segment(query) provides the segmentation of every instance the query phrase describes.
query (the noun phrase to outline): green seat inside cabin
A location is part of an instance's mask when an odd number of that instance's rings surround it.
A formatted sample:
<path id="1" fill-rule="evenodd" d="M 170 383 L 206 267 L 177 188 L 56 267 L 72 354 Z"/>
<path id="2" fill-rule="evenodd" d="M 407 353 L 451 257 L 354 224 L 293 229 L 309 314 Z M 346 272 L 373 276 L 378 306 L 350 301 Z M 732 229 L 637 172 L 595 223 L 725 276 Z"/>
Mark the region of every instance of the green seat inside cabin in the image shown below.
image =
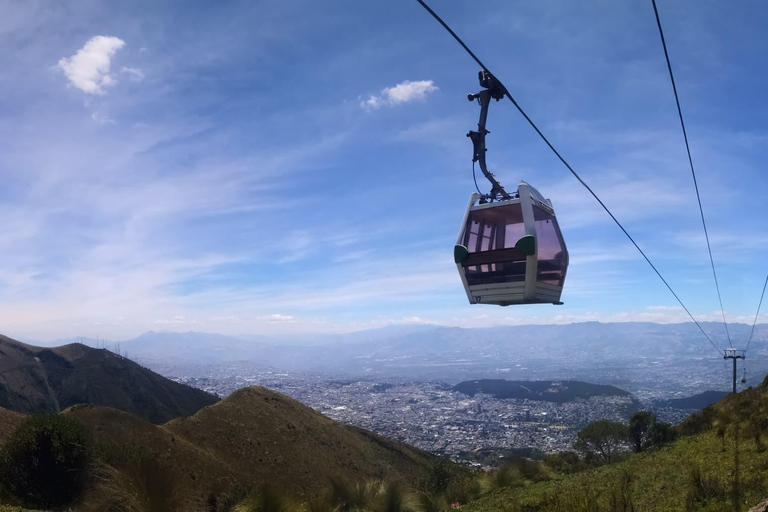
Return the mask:
<path id="1" fill-rule="evenodd" d="M 512 255 L 516 253 L 521 257 L 533 255 L 536 253 L 536 241 L 534 235 L 525 235 L 518 240 L 512 250 L 508 249 L 503 249 L 495 251 L 484 251 L 484 253 L 503 252 Z M 454 248 L 454 257 L 455 263 L 460 264 L 464 263 L 470 255 L 469 249 L 465 246 L 458 243 Z"/>

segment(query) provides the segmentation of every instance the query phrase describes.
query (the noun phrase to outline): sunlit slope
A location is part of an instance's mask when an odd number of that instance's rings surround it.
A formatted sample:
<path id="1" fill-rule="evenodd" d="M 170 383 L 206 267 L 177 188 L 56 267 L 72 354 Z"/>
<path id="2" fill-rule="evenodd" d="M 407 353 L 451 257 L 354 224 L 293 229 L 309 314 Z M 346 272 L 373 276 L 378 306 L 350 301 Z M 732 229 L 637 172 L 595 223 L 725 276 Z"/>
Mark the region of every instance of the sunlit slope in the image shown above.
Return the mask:
<path id="1" fill-rule="evenodd" d="M 215 403 L 217 398 L 200 390 L 176 383 L 110 351 L 91 348 L 81 344 L 71 344 L 55 348 L 41 348 L 21 343 L 0 335 L 0 407 L 24 413 L 56 412 L 76 404 L 87 403 L 112 407 L 136 414 L 156 423 L 162 423 L 176 417 L 192 414 L 202 407 Z"/>
<path id="2" fill-rule="evenodd" d="M 473 512 L 518 511 L 576 512 L 585 511 L 634 510 L 638 512 L 677 511 L 695 510 L 710 511 L 734 510 L 734 474 L 739 476 L 738 493 L 742 511 L 746 510 L 768 496 L 768 451 L 759 449 L 748 421 L 737 423 L 734 418 L 737 407 L 744 411 L 767 398 L 765 389 L 759 388 L 726 398 L 693 417 L 698 420 L 692 423 L 711 425 L 710 429 L 703 433 L 679 439 L 671 445 L 656 451 L 632 455 L 627 460 L 595 469 L 521 487 L 500 489 L 461 508 Z M 724 439 L 718 435 L 718 430 L 725 433 Z M 738 466 L 736 453 L 738 447 Z"/>
<path id="3" fill-rule="evenodd" d="M 251 387 L 239 390 L 217 404 L 203 409 L 192 417 L 176 419 L 164 426 L 165 430 L 213 453 L 239 474 L 247 474 L 255 482 L 270 482 L 278 487 L 302 494 L 315 492 L 325 488 L 332 476 L 352 481 L 363 478 L 401 477 L 407 481 L 414 482 L 428 471 L 437 458 L 403 444 L 357 428 L 341 425 L 288 397 L 261 387 Z"/>
<path id="4" fill-rule="evenodd" d="M 260 387 L 244 388 L 214 405 L 202 409 L 192 417 L 179 418 L 159 427 L 126 412 L 102 407 L 76 406 L 64 412 L 78 418 L 88 426 L 102 450 L 110 455 L 116 467 L 123 468 L 139 455 L 157 462 L 171 492 L 185 496 L 197 503 L 204 502 L 209 496 L 226 494 L 240 488 L 257 488 L 264 484 L 269 484 L 297 496 L 312 496 L 325 491 L 332 477 L 349 481 L 392 478 L 414 483 L 429 472 L 438 459 L 433 456 L 366 431 L 339 424 L 288 397 Z"/>

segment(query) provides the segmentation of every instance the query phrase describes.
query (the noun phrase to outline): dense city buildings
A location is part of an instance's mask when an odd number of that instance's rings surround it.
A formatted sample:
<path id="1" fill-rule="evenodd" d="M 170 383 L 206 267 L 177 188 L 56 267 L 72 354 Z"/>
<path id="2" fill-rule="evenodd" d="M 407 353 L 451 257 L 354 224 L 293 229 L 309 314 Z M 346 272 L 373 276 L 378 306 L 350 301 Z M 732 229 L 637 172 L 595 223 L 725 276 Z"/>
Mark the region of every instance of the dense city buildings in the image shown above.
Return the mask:
<path id="1" fill-rule="evenodd" d="M 641 405 L 631 396 L 600 396 L 560 403 L 522 399 L 501 399 L 482 394 L 471 396 L 453 390 L 452 386 L 437 382 L 335 380 L 306 374 L 264 370 L 245 371 L 236 365 L 224 365 L 213 370 L 209 377 L 179 377 L 175 379 L 223 397 L 244 386 L 261 385 L 286 394 L 339 422 L 364 428 L 407 443 L 425 450 L 458 458 L 462 453 L 488 450 L 499 451 L 524 448 L 550 452 L 571 450 L 578 430 L 590 422 L 601 419 L 625 422 L 631 413 Z M 665 421 L 679 422 L 692 411 L 656 410 Z"/>

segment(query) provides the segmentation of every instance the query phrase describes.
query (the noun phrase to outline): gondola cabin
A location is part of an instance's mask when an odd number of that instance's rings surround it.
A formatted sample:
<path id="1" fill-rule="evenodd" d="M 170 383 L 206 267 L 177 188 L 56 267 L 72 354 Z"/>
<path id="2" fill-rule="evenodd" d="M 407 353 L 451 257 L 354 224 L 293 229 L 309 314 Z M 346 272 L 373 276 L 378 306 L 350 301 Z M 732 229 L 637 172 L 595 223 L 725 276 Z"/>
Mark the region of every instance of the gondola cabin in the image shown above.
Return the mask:
<path id="1" fill-rule="evenodd" d="M 504 306 L 519 304 L 537 304 L 544 303 L 561 304 L 560 299 L 568 264 L 568 253 L 550 201 L 543 198 L 537 190 L 524 182 L 520 182 L 517 193 L 509 199 L 482 203 L 480 194 L 472 194 L 458 237 L 454 252 L 454 258 L 470 303 L 490 304 Z"/>

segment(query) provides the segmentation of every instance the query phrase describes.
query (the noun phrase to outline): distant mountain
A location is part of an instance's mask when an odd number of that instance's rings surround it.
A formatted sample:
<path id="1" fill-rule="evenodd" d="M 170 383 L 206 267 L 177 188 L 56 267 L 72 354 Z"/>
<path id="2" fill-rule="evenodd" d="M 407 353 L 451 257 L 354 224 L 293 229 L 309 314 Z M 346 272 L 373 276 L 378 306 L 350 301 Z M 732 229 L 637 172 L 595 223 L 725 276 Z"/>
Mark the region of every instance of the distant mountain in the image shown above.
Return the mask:
<path id="1" fill-rule="evenodd" d="M 613 386 L 592 384 L 578 381 L 510 381 L 499 379 L 484 379 L 482 380 L 466 381 L 454 386 L 453 390 L 472 396 L 479 393 L 491 395 L 500 399 L 525 399 L 561 403 L 598 396 L 632 396 L 629 392 L 620 389 Z"/>
<path id="2" fill-rule="evenodd" d="M 518 365 L 524 352 L 526 365 L 552 360 L 574 362 L 581 364 L 631 360 L 640 362 L 674 358 L 679 362 L 710 357 L 712 350 L 694 323 L 660 324 L 641 322 L 613 323 L 586 322 L 564 325 L 531 325 L 468 329 L 430 325 L 400 325 L 346 334 L 296 338 L 291 342 L 283 338 L 231 336 L 209 333 L 188 332 L 184 333 L 148 332 L 134 339 L 122 341 L 121 345 L 132 357 L 155 360 L 176 359 L 194 363 L 229 362 L 247 360 L 288 370 L 328 370 L 361 374 L 380 373 L 418 376 L 433 375 L 444 378 L 448 374 L 473 365 L 485 369 L 490 366 Z M 765 346 L 768 339 L 768 325 L 758 325 L 753 343 L 755 355 Z M 717 343 L 722 324 L 702 323 Z M 749 332 L 749 325 L 732 324 L 733 335 L 737 337 Z"/>
<path id="3" fill-rule="evenodd" d="M 585 322 L 562 325 L 528 325 L 470 329 L 429 325 L 395 325 L 383 328 L 336 335 L 304 335 L 293 337 L 226 335 L 196 332 L 148 332 L 134 339 L 120 341 L 121 347 L 134 360 L 164 375 L 207 377 L 212 364 L 238 363 L 244 371 L 272 368 L 292 372 L 326 373 L 333 378 L 366 378 L 382 380 L 396 378 L 441 381 L 455 384 L 462 381 L 480 379 L 531 380 L 577 380 L 613 385 L 632 392 L 651 392 L 657 397 L 679 392 L 689 395 L 711 388 L 723 372 L 721 360 L 693 323 L 659 324 L 644 322 L 607 323 Z M 750 351 L 754 366 L 768 365 L 768 324 L 758 324 Z M 726 345 L 722 324 L 703 322 L 702 326 L 717 345 Z M 730 324 L 731 333 L 735 340 L 747 339 L 751 325 Z"/>
<path id="4" fill-rule="evenodd" d="M 73 405 L 84 403 L 114 407 L 138 415 L 156 423 L 162 423 L 177 417 L 192 414 L 202 407 L 215 403 L 217 398 L 200 390 L 171 381 L 125 358 L 106 350 L 92 348 L 79 344 L 71 344 L 55 348 L 45 348 L 24 344 L 0 335 L 0 407 L 23 413 L 57 412 Z"/>
<path id="5" fill-rule="evenodd" d="M 164 492 L 177 494 L 209 507 L 211 494 L 225 495 L 233 490 L 245 488 L 257 489 L 266 483 L 304 497 L 315 495 L 327 487 L 331 477 L 352 481 L 375 478 L 391 478 L 413 483 L 426 476 L 439 458 L 364 430 L 339 424 L 288 397 L 261 387 L 242 388 L 215 405 L 204 408 L 191 417 L 179 418 L 161 426 L 153 425 L 135 416 L 109 408 L 78 406 L 65 412 L 87 424 L 96 441 L 116 447 L 114 454 L 146 453 L 161 466 L 162 473 L 167 475 Z M 113 463 L 122 468 L 121 460 Z"/>
<path id="6" fill-rule="evenodd" d="M 713 391 L 709 390 L 689 397 L 665 400 L 654 401 L 654 407 L 665 407 L 679 409 L 701 410 L 710 405 L 718 402 L 731 393 L 720 391 Z"/>

